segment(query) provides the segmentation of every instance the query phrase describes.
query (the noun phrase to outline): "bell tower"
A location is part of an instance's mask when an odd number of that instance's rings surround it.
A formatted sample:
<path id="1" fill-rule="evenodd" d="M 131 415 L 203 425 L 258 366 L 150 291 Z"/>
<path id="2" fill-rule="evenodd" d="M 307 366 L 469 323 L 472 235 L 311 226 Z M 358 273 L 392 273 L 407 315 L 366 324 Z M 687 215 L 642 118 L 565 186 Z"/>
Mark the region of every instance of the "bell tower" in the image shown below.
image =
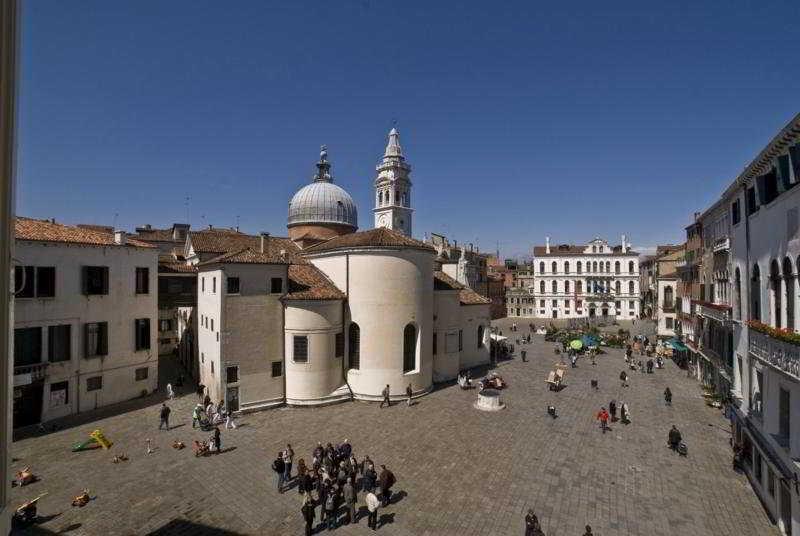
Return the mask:
<path id="1" fill-rule="evenodd" d="M 376 168 L 378 174 L 375 180 L 375 206 L 373 210 L 375 219 L 375 227 L 384 227 L 398 231 L 410 237 L 412 233 L 411 182 L 409 178 L 411 167 L 405 160 L 399 140 L 399 135 L 395 127 L 389 132 L 389 140 L 382 161 Z"/>

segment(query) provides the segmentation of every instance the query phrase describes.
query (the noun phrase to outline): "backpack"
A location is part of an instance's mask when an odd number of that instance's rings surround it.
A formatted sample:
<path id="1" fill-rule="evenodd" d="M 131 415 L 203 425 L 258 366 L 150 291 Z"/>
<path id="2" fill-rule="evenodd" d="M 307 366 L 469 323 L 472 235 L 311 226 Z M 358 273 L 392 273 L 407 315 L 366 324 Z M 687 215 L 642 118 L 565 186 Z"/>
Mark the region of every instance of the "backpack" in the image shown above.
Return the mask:
<path id="1" fill-rule="evenodd" d="M 328 495 L 325 502 L 325 509 L 328 511 L 333 511 L 335 508 L 335 504 L 334 495 L 331 491 Z"/>

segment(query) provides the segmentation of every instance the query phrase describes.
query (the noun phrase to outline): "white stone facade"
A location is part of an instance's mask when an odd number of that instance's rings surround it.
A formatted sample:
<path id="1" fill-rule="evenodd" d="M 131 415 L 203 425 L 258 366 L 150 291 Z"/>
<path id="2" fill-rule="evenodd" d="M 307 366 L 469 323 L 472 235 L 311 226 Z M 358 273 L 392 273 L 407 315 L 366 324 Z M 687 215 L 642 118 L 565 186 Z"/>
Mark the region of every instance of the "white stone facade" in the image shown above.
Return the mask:
<path id="1" fill-rule="evenodd" d="M 621 246 L 611 246 L 604 240 L 596 239 L 583 246 L 565 245 L 550 246 L 548 238 L 547 246 L 535 247 L 531 265 L 525 270 L 519 270 L 518 286 L 507 291 L 508 316 L 545 319 L 605 318 L 636 319 L 640 315 L 639 256 L 623 238 Z"/>
<path id="2" fill-rule="evenodd" d="M 41 397 L 36 403 L 41 406 L 40 418 L 43 422 L 68 415 L 91 410 L 152 392 L 158 385 L 157 249 L 125 246 L 100 246 L 17 240 L 16 247 L 17 266 L 33 268 L 16 281 L 18 291 L 33 272 L 36 286 L 33 297 L 23 297 L 24 292 L 18 292 L 15 301 L 15 389 L 18 395 Z M 105 293 L 87 294 L 81 283 L 87 266 L 106 268 L 107 280 Z M 45 273 L 38 268 L 53 268 L 55 273 L 53 297 L 39 297 L 38 285 L 44 285 Z M 147 293 L 136 292 L 136 269 L 147 269 Z M 142 349 L 137 349 L 137 320 L 147 320 L 147 340 L 138 342 Z M 90 350 L 90 339 L 105 338 L 104 348 L 100 353 Z M 39 347 L 40 356 L 33 355 L 33 347 Z"/>

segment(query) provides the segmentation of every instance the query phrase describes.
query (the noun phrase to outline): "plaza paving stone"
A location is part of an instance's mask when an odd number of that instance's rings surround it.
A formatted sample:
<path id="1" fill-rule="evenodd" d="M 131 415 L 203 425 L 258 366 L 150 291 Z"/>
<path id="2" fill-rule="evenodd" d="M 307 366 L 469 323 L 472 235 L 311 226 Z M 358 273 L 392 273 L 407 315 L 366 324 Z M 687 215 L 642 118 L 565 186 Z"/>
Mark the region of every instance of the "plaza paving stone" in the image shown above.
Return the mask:
<path id="1" fill-rule="evenodd" d="M 670 362 L 650 376 L 631 372 L 631 387 L 622 389 L 617 376 L 624 367 L 622 352 L 613 349 L 598 357 L 596 367 L 585 360 L 566 372 L 566 388 L 555 394 L 543 382 L 555 361 L 552 344 L 535 335 L 525 364 L 517 358 L 499 363 L 497 370 L 510 384 L 503 394 L 507 409 L 492 414 L 473 409 L 476 393 L 449 384 L 422 398 L 410 409 L 399 403 L 385 410 L 369 403 L 347 403 L 321 408 L 284 408 L 242 416 L 239 429 L 223 433 L 223 455 L 195 459 L 190 448 L 178 452 L 169 446 L 175 438 L 189 444 L 208 435 L 191 428 L 190 410 L 197 398 L 189 393 L 172 402 L 172 431 L 157 430 L 160 401 L 120 414 L 13 443 L 14 470 L 29 464 L 42 480 L 11 492 L 15 503 L 48 491 L 38 511 L 47 520 L 38 526 L 38 533 L 82 535 L 201 534 L 303 534 L 297 491 L 275 492 L 270 464 L 276 452 L 290 442 L 298 456 L 308 459 L 316 441 L 339 442 L 348 437 L 359 459 L 368 454 L 379 464 L 385 464 L 397 475 L 396 502 L 380 512 L 384 523 L 378 533 L 404 535 L 523 535 L 524 515 L 530 507 L 536 511 L 547 536 L 582 534 L 587 522 L 598 536 L 758 534 L 777 534 L 744 476 L 732 471 L 728 424 L 720 412 L 703 404 L 698 385 Z M 632 424 L 613 423 L 611 432 L 601 434 L 595 413 L 612 398 L 630 404 Z M 98 427 L 115 443 L 111 451 L 70 452 L 70 446 Z M 666 447 L 666 433 L 673 422 L 680 429 L 689 448 L 689 457 L 681 458 Z M 83 508 L 70 508 L 71 498 L 86 486 L 96 498 Z M 357 526 L 342 526 L 335 534 L 369 534 L 364 517 Z M 665 407 L 661 393 L 668 384 L 674 393 L 673 407 Z M 112 455 L 125 451 L 131 461 L 112 465 Z M 553 421 L 545 412 L 548 402 L 556 405 L 559 417 Z M 152 437 L 156 452 L 146 455 L 144 441 Z M 599 379 L 599 392 L 588 387 L 592 378 Z"/>

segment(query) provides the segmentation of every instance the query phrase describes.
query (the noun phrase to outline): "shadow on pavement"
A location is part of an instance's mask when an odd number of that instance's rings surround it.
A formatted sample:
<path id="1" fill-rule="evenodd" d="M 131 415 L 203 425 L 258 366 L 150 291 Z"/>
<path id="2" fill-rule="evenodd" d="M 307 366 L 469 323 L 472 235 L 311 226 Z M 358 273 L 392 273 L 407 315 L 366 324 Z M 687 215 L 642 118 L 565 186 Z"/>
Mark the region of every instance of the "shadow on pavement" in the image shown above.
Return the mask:
<path id="1" fill-rule="evenodd" d="M 244 536 L 239 533 L 225 529 L 204 525 L 181 519 L 176 519 L 167 523 L 161 527 L 148 533 L 147 536 L 173 536 L 178 535 L 195 536 Z"/>

